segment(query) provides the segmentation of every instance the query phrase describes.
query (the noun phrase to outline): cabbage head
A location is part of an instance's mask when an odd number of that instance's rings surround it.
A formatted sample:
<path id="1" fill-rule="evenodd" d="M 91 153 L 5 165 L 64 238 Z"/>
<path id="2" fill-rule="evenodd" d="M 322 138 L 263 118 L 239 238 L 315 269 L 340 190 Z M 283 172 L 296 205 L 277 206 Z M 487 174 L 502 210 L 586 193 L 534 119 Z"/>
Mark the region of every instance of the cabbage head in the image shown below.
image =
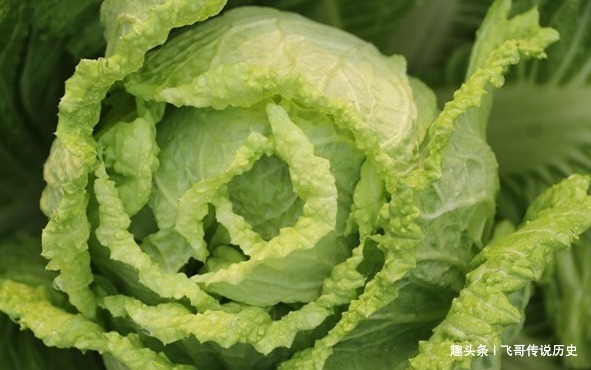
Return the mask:
<path id="1" fill-rule="evenodd" d="M 495 1 L 480 27 L 465 81 L 441 110 L 430 87 L 408 75 L 403 57 L 383 55 L 372 45 L 348 33 L 289 12 L 263 7 L 238 7 L 224 11 L 224 0 L 105 0 L 100 11 L 107 44 L 104 58 L 82 60 L 69 80 L 59 106 L 59 124 L 44 171 L 46 185 L 40 204 L 49 221 L 42 233 L 42 254 L 54 275 L 52 287 L 0 279 L 0 308 L 50 346 L 98 351 L 108 369 L 372 369 L 393 368 L 440 369 L 498 368 L 500 358 L 449 357 L 451 344 L 499 346 L 521 322 L 531 280 L 539 280 L 553 251 L 566 246 L 590 225 L 589 178 L 576 175 L 542 195 L 530 208 L 527 222 L 513 232 L 491 237 L 499 184 L 496 158 L 486 141 L 486 125 L 492 102 L 491 91 L 502 86 L 504 72 L 523 57 L 544 57 L 544 49 L 558 38 L 555 30 L 539 27 L 536 9 L 509 18 L 510 1 Z"/>

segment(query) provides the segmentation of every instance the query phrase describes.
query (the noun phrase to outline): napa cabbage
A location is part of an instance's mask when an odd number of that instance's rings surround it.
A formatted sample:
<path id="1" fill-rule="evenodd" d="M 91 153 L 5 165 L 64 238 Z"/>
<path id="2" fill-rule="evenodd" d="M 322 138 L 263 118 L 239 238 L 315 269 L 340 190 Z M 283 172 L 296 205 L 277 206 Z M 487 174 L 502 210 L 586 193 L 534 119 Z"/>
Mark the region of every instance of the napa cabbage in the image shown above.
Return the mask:
<path id="1" fill-rule="evenodd" d="M 59 368 L 93 367 L 111 369 L 501 369 L 502 356 L 450 356 L 451 346 L 495 347 L 527 339 L 528 303 L 538 301 L 535 288 L 545 292 L 548 316 L 562 344 L 577 343 L 580 357 L 565 360 L 568 366 L 585 368 L 590 350 L 583 289 L 590 280 L 568 274 L 574 253 L 588 256 L 587 236 L 591 218 L 587 111 L 582 103 L 589 92 L 589 52 L 576 56 L 576 48 L 588 41 L 589 7 L 582 2 L 555 8 L 543 3 L 540 11 L 520 1 L 500 0 L 473 8 L 481 16 L 469 55 L 463 46 L 448 44 L 455 52 L 447 65 L 442 65 L 444 40 L 476 31 L 465 25 L 459 31 L 448 24 L 426 40 L 420 33 L 404 36 L 412 23 L 427 25 L 434 14 L 407 0 L 391 6 L 381 2 L 276 2 L 204 0 L 107 0 L 100 2 L 21 2 L 0 1 L 1 26 L 11 37 L 2 40 L 3 70 L 11 71 L 28 56 L 22 75 L 2 73 L 6 86 L 18 86 L 20 97 L 2 90 L 5 131 L 16 133 L 2 138 L 3 179 L 0 215 L 0 328 L 4 334 L 0 353 L 12 368 L 43 368 L 43 357 Z M 581 109 L 568 110 L 563 129 L 537 111 L 562 98 Z M 35 110 L 40 94 L 26 83 L 38 86 L 44 81 L 56 87 L 44 109 Z M 560 39 L 557 30 L 574 44 L 560 47 L 545 73 L 538 66 Z M 521 98 L 525 123 L 502 107 Z M 34 56 L 44 50 L 49 56 L 46 75 L 39 71 Z M 542 128 L 543 148 L 519 126 Z M 57 105 L 58 118 L 54 138 L 45 119 Z M 580 12 L 575 31 L 561 28 Z M 420 44 L 438 57 L 418 58 Z M 590 272 L 588 258 L 579 268 L 581 277 Z M 11 320 L 27 331 L 26 337 L 16 334 Z M 374 19 L 353 17 L 362 10 L 376 15 Z M 39 201 L 43 216 L 27 203 Z M 22 347 L 35 354 L 25 363 Z M 56 18 L 47 18 L 46 9 L 58 10 Z M 39 185 L 42 161 L 44 186 Z"/>

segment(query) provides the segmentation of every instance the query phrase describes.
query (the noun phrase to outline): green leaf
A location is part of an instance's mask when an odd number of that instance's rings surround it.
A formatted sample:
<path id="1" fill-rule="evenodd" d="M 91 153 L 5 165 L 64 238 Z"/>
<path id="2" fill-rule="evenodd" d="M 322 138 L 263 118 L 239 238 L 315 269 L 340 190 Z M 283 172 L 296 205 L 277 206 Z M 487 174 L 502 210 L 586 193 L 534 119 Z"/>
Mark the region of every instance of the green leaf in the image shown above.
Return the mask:
<path id="1" fill-rule="evenodd" d="M 297 310 L 292 311 L 275 320 L 266 309 L 228 304 L 223 310 L 211 310 L 195 314 L 181 304 L 175 303 L 166 303 L 153 306 L 149 306 L 134 298 L 118 295 L 104 297 L 101 304 L 116 317 L 129 317 L 141 331 L 154 337 L 166 344 L 176 342 L 188 337 L 193 337 L 202 343 L 214 342 L 227 349 L 238 344 L 250 344 L 260 353 L 267 355 L 281 347 L 291 348 L 297 334 L 317 328 L 333 313 L 334 308 L 350 301 L 365 281 L 364 277 L 354 270 L 362 263 L 364 243 L 353 250 L 353 255 L 345 261 L 335 266 L 323 285 L 321 296 Z"/>
<path id="2" fill-rule="evenodd" d="M 591 179 L 581 176 L 572 176 L 539 196 L 529 209 L 526 221 L 517 231 L 488 245 L 471 263 L 472 270 L 467 276 L 466 286 L 454 302 L 444 321 L 435 328 L 433 335 L 428 341 L 420 343 L 420 354 L 410 361 L 411 368 L 421 369 L 436 367 L 444 369 L 469 369 L 474 357 L 470 356 L 455 357 L 450 355 L 451 345 L 470 346 L 476 348 L 480 345 L 500 348 L 502 331 L 510 325 L 518 324 L 521 320 L 520 312 L 509 299 L 511 294 L 520 290 L 530 282 L 540 281 L 555 251 L 569 247 L 581 233 L 591 226 L 591 197 L 587 194 Z"/>
<path id="3" fill-rule="evenodd" d="M 48 299 L 48 290 L 42 286 L 37 287 L 26 285 L 3 278 L 0 281 L 0 310 L 8 314 L 13 320 L 17 320 L 22 327 L 31 329 L 36 337 L 42 339 L 46 346 L 62 348 L 76 348 L 83 351 L 91 350 L 110 354 L 130 369 L 139 369 L 148 366 L 154 369 L 170 369 L 187 370 L 195 368 L 188 366 L 174 365 L 164 356 L 142 346 L 137 337 L 133 335 L 123 336 L 115 332 L 107 332 L 101 326 L 79 314 L 75 315 L 53 305 Z"/>
<path id="4" fill-rule="evenodd" d="M 15 323 L 11 322 L 7 316 L 0 314 L 0 358 L 5 368 L 13 370 L 57 370 L 85 368 L 91 370 L 97 370 L 104 369 L 101 358 L 95 353 L 89 353 L 83 354 L 76 350 L 71 350 L 58 349 L 45 346 L 43 342 L 37 338 L 29 331 L 21 331 Z"/>
<path id="5" fill-rule="evenodd" d="M 111 173 L 111 178 L 115 180 L 121 198 L 124 202 L 127 214 L 133 216 L 147 204 L 151 194 L 153 174 L 158 166 L 158 148 L 155 141 L 156 133 L 156 124 L 161 118 L 163 114 L 163 107 L 146 107 L 144 114 L 130 122 L 120 121 L 101 134 L 98 144 L 107 170 Z"/>
<path id="6" fill-rule="evenodd" d="M 534 60 L 519 66 L 508 78 L 507 86 L 496 94 L 488 132 L 490 143 L 498 158 L 502 186 L 499 201 L 499 215 L 518 223 L 523 217 L 527 206 L 547 187 L 574 173 L 591 173 L 591 131 L 588 126 L 591 121 L 591 50 L 589 46 L 591 31 L 591 4 L 586 1 L 539 1 L 539 7 L 542 21 L 560 32 L 560 40 L 547 49 L 548 58 L 544 60 Z M 564 358 L 563 362 L 568 366 L 585 368 L 591 366 L 591 327 L 585 323 L 589 315 L 586 302 L 590 299 L 588 278 L 590 267 L 579 262 L 588 261 L 589 231 L 570 250 L 557 252 L 552 275 L 541 284 L 540 292 L 546 300 L 547 317 L 559 342 L 575 344 L 579 351 L 579 356 Z"/>
<path id="7" fill-rule="evenodd" d="M 421 167 L 410 173 L 407 181 L 415 188 L 414 201 L 420 211 L 416 220 L 424 236 L 416 246 L 416 268 L 399 282 L 396 289 L 390 288 L 391 295 L 383 303 L 382 315 L 392 312 L 393 316 L 399 312 L 397 308 L 406 304 L 405 299 L 420 300 L 430 300 L 435 290 L 439 293 L 442 306 L 446 306 L 463 285 L 464 274 L 468 271 L 467 263 L 482 247 L 490 228 L 497 188 L 496 161 L 485 141 L 484 133 L 491 102 L 487 91 L 495 87 L 510 64 L 518 62 L 519 53 L 540 53 L 555 35 L 552 30 L 542 29 L 538 31 L 535 17 L 520 16 L 511 21 L 515 28 L 513 34 L 499 37 L 484 33 L 479 42 L 490 46 L 477 48 L 475 53 L 484 53 L 472 74 L 430 126 L 422 150 L 424 161 Z M 371 343 L 373 337 L 384 338 L 391 333 L 392 326 L 412 331 L 417 335 L 425 335 L 425 317 L 434 321 L 443 317 L 444 311 L 437 311 L 438 317 L 428 310 L 425 315 L 402 319 L 393 319 L 392 325 L 385 325 L 378 318 L 372 326 L 372 315 L 366 325 L 362 320 L 359 329 L 340 333 L 344 344 L 335 346 L 329 362 L 338 369 L 339 364 L 356 361 L 346 354 L 349 343 L 355 343 L 357 338 L 364 343 Z M 294 360 L 289 366 L 304 366 L 321 368 L 322 358 L 330 355 L 337 338 L 330 342 L 324 338 L 317 343 L 316 349 Z M 405 354 L 393 353 L 382 360 L 392 365 L 399 361 L 397 366 L 403 366 L 407 358 L 413 354 L 413 347 L 405 347 Z M 491 10 L 491 17 L 499 17 L 505 21 L 508 9 L 505 5 L 505 13 Z M 356 350 L 361 354 L 365 348 L 369 357 L 375 347 L 369 345 Z M 343 326 L 352 322 L 343 319 Z"/>
<path id="8" fill-rule="evenodd" d="M 96 306 L 88 286 L 92 279 L 86 241 L 89 235 L 87 218 L 85 213 L 86 203 L 85 189 L 88 183 L 88 176 L 96 166 L 96 143 L 92 137 L 92 129 L 98 122 L 102 99 L 114 83 L 142 66 L 145 52 L 163 42 L 171 29 L 205 19 L 219 12 L 224 2 L 210 1 L 171 1 L 151 3 L 107 1 L 103 7 L 104 11 L 102 18 L 105 25 L 107 38 L 107 58 L 96 60 L 83 60 L 78 66 L 75 73 L 66 83 L 66 92 L 60 103 L 60 119 L 56 134 L 58 138 L 55 143 L 46 166 L 46 179 L 63 166 L 69 167 L 69 172 L 60 174 L 46 189 L 42 201 L 42 206 L 51 218 L 43 234 L 44 255 L 51 260 L 49 268 L 60 271 L 57 281 L 59 287 L 69 294 L 73 304 L 87 316 L 94 316 Z M 64 248 L 64 243 L 59 239 L 64 235 L 69 235 L 68 248 Z M 159 14 L 167 14 L 162 19 Z"/>
<path id="9" fill-rule="evenodd" d="M 591 108 L 588 103 L 591 98 L 591 48 L 583 46 L 589 44 L 591 31 L 591 9 L 588 1 L 569 1 L 559 2 L 541 1 L 540 8 L 542 20 L 560 32 L 560 40 L 547 50 L 548 58 L 544 60 L 535 60 L 520 66 L 509 76 L 506 88 L 496 94 L 497 103 L 492 111 L 488 134 L 491 145 L 499 160 L 499 167 L 503 188 L 499 202 L 502 215 L 518 222 L 529 203 L 546 188 L 573 173 L 591 173 L 591 131 L 588 126 L 591 116 Z M 519 142 L 508 139 L 518 136 L 522 138 Z"/>

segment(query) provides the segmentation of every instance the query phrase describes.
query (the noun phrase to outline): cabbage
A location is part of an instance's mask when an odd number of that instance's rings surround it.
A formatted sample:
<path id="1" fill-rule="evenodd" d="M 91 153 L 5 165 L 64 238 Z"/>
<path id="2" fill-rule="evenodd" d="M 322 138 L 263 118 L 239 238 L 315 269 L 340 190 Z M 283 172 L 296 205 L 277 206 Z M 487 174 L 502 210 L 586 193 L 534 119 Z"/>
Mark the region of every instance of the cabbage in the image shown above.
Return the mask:
<path id="1" fill-rule="evenodd" d="M 39 201 L 47 222 L 40 237 L 46 272 L 36 249 L 39 240 L 7 223 L 0 265 L 0 310 L 50 347 L 70 349 L 55 356 L 66 359 L 62 368 L 85 362 L 109 369 L 387 369 L 500 369 L 501 356 L 449 356 L 452 345 L 497 347 L 515 340 L 523 321 L 532 286 L 552 270 L 555 251 L 568 248 L 591 224 L 590 177 L 575 174 L 528 200 L 528 212 L 511 226 L 498 221 L 497 194 L 505 194 L 502 150 L 493 151 L 487 141 L 494 91 L 503 86 L 508 68 L 524 58 L 545 58 L 545 49 L 559 38 L 556 30 L 540 26 L 535 7 L 513 16 L 510 0 L 496 0 L 480 24 L 464 81 L 441 109 L 435 92 L 408 72 L 403 56 L 387 56 L 368 41 L 388 43 L 375 34 L 351 35 L 358 25 L 329 26 L 277 7 L 227 6 L 224 1 L 151 0 L 141 1 L 104 0 L 100 14 L 106 42 L 104 56 L 80 60 L 61 97 L 57 127 L 42 174 L 46 184 Z M 64 44 L 69 56 L 92 48 L 69 38 Z M 38 354 L 46 350 L 33 339 L 26 343 Z M 81 5 L 76 19 L 89 15 Z M 72 348 L 93 354 L 82 356 Z"/>

